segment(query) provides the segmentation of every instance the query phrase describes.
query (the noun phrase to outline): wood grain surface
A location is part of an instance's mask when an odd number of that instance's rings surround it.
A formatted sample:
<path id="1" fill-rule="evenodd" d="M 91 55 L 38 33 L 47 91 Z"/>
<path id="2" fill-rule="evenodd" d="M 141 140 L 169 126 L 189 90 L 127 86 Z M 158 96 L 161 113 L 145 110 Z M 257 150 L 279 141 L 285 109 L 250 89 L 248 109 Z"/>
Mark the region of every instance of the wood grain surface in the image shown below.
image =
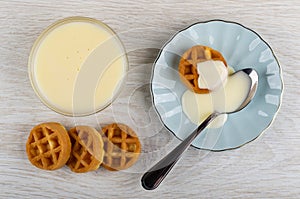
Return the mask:
<path id="1" fill-rule="evenodd" d="M 67 1 L 55 0 L 48 1 L 38 0 L 0 0 L 0 198 L 159 198 L 299 198 L 300 192 L 300 108 L 299 98 L 300 86 L 299 82 L 300 76 L 300 2 L 296 0 L 251 0 L 239 1 L 229 0 L 199 1 L 195 0 L 181 1 L 154 0 L 124 1 L 71 0 Z M 152 64 L 163 44 L 177 31 L 195 22 L 217 18 L 238 22 L 258 32 L 272 47 L 281 63 L 285 86 L 282 106 L 272 126 L 258 139 L 238 149 L 221 152 L 209 152 L 190 148 L 168 177 L 156 191 L 145 191 L 140 184 L 140 178 L 143 172 L 180 142 L 161 125 L 152 107 L 149 86 Z M 92 17 L 107 23 L 119 34 L 127 49 L 130 65 L 129 74 L 124 89 L 116 101 L 105 110 L 92 116 L 75 118 L 63 116 L 52 111 L 42 104 L 31 87 L 27 72 L 27 61 L 33 43 L 42 30 L 55 21 L 70 16 L 83 16 Z M 116 121 L 128 124 L 138 133 L 143 145 L 143 152 L 139 161 L 134 167 L 122 172 L 110 172 L 102 168 L 94 172 L 83 174 L 72 173 L 67 167 L 51 172 L 37 169 L 30 164 L 25 153 L 25 145 L 29 132 L 34 125 L 48 121 L 57 121 L 69 127 L 79 124 L 90 125 L 99 129 L 102 125 Z"/>

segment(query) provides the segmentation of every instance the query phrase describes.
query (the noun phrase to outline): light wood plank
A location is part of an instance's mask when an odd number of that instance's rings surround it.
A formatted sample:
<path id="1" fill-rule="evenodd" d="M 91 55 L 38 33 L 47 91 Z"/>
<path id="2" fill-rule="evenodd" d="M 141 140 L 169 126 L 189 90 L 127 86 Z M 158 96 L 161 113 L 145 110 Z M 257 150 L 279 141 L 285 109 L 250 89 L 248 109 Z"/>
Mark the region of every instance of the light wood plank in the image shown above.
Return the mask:
<path id="1" fill-rule="evenodd" d="M 0 180 L 0 198 L 39 198 L 43 196 L 53 198 L 169 198 L 299 198 L 300 190 L 300 135 L 299 131 L 300 105 L 299 101 L 300 57 L 300 2 L 293 0 L 269 0 L 255 1 L 251 0 L 239 1 L 227 0 L 179 1 L 155 0 L 150 2 L 145 0 L 135 1 L 119 1 L 115 0 L 105 1 L 88 0 L 84 1 L 76 0 L 63 1 L 57 0 L 46 1 L 38 0 L 0 0 L 0 7 Z M 274 123 L 259 139 L 239 149 L 216 153 L 200 151 L 191 147 L 160 188 L 151 192 L 143 190 L 140 184 L 141 173 L 180 142 L 174 136 L 162 127 L 152 108 L 148 86 L 152 64 L 161 46 L 177 31 L 195 22 L 216 18 L 237 21 L 256 31 L 272 46 L 282 66 L 285 83 L 285 90 L 281 109 Z M 74 119 L 60 115 L 48 109 L 41 103 L 32 90 L 27 73 L 27 61 L 31 46 L 41 31 L 56 20 L 66 17 L 79 15 L 91 17 L 101 20 L 109 25 L 119 34 L 129 54 L 130 72 L 124 91 L 110 107 L 94 116 Z M 30 130 L 36 124 L 48 121 L 58 121 L 70 127 L 76 124 L 90 125 L 98 128 L 115 120 L 129 124 L 137 131 L 143 142 L 143 153 L 139 162 L 131 169 L 121 172 L 109 172 L 103 169 L 85 174 L 74 174 L 67 167 L 53 172 L 49 172 L 36 169 L 28 162 L 25 151 L 25 143 Z M 129 109 L 125 108 L 130 101 Z"/>

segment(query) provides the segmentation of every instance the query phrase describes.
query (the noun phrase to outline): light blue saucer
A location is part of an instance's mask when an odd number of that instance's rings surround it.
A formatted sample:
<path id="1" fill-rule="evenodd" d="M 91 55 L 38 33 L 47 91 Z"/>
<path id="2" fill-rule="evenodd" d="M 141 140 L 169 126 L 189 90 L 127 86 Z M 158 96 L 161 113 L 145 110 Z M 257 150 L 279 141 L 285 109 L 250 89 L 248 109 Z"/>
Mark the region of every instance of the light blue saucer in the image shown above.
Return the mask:
<path id="1" fill-rule="evenodd" d="M 185 51 L 195 45 L 203 45 L 208 46 L 221 52 L 228 64 L 236 70 L 252 67 L 258 72 L 259 78 L 259 82 L 257 92 L 255 96 L 248 106 L 239 112 L 228 115 L 228 119 L 222 128 L 212 129 L 207 129 L 196 138 L 192 145 L 197 148 L 217 151 L 231 149 L 239 147 L 257 138 L 264 130 L 270 126 L 279 108 L 281 101 L 283 88 L 282 73 L 278 61 L 269 45 L 255 32 L 237 23 L 220 20 L 213 20 L 211 21 L 196 23 L 177 33 L 168 41 L 160 52 L 154 64 L 152 78 L 151 91 L 155 108 L 163 124 L 177 137 L 182 140 L 190 134 L 197 126 L 190 122 L 183 112 L 181 105 L 181 97 L 187 89 L 180 80 L 177 70 L 180 57 Z"/>

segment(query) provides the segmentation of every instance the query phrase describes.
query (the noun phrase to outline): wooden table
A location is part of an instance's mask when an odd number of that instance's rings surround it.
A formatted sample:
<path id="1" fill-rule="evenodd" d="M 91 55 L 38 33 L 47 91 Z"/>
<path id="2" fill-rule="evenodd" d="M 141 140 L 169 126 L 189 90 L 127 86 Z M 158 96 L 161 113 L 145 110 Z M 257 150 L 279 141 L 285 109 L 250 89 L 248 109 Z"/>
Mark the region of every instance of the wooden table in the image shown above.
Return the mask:
<path id="1" fill-rule="evenodd" d="M 235 1 L 231 0 L 173 1 L 162 0 L 146 1 L 118 1 L 72 0 L 68 1 L 54 0 L 49 1 L 35 0 L 30 1 L 0 0 L 0 180 L 0 198 L 114 198 L 228 198 L 299 198 L 300 190 L 300 152 L 299 113 L 300 43 L 300 2 L 293 0 L 257 0 Z M 149 85 L 152 64 L 163 44 L 177 31 L 195 22 L 216 18 L 236 21 L 258 32 L 273 48 L 282 66 L 285 88 L 282 106 L 272 126 L 258 139 L 238 149 L 221 152 L 206 152 L 190 148 L 162 185 L 156 191 L 145 191 L 140 184 L 140 178 L 143 172 L 180 142 L 161 125 L 151 104 Z M 63 116 L 52 111 L 42 104 L 31 87 L 27 72 L 27 61 L 32 44 L 42 30 L 55 21 L 65 17 L 78 15 L 96 18 L 108 24 L 119 34 L 127 49 L 130 65 L 130 70 L 126 84 L 119 98 L 109 107 L 103 111 L 92 116 L 76 118 Z M 139 161 L 132 169 L 119 172 L 110 172 L 102 168 L 94 172 L 83 174 L 72 173 L 67 167 L 51 172 L 37 169 L 30 164 L 25 153 L 25 145 L 29 132 L 34 125 L 48 121 L 57 121 L 69 127 L 79 124 L 91 125 L 99 129 L 101 125 L 116 121 L 128 124 L 138 132 L 143 145 L 143 152 Z"/>

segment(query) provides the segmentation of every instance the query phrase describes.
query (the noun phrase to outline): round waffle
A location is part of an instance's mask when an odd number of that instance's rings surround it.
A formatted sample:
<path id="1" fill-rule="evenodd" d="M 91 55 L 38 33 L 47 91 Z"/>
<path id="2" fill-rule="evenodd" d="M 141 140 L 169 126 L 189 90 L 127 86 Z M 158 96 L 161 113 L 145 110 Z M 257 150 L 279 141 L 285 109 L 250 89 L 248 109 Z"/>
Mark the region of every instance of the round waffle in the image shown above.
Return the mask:
<path id="1" fill-rule="evenodd" d="M 61 124 L 52 122 L 54 123 L 43 123 L 36 126 L 32 129 L 28 138 L 26 145 L 26 150 L 29 161 L 35 166 L 41 169 L 50 170 L 54 170 L 60 168 L 65 165 L 69 158 L 71 150 L 71 143 L 67 131 Z"/>
<path id="2" fill-rule="evenodd" d="M 69 134 L 71 141 L 72 145 L 72 149 L 69 161 L 68 160 L 67 164 L 73 172 L 81 173 L 91 171 L 98 169 L 103 160 L 104 153 L 103 146 L 103 141 L 101 136 L 96 129 L 88 126 L 77 126 L 69 130 Z"/>
<path id="3" fill-rule="evenodd" d="M 113 171 L 126 169 L 133 165 L 137 160 L 140 154 L 141 150 L 141 145 L 139 140 L 137 136 L 133 130 L 129 127 L 123 124 L 113 123 L 102 128 L 102 135 L 104 142 L 104 148 L 105 152 L 104 159 L 102 165 L 107 169 Z"/>
<path id="4" fill-rule="evenodd" d="M 199 76 L 197 72 L 197 63 L 206 61 L 211 60 L 217 60 L 222 61 L 225 65 L 227 68 L 227 64 L 224 58 L 221 53 L 209 47 L 205 46 L 197 45 L 198 46 L 194 46 L 186 51 L 182 56 L 180 60 L 178 70 L 179 70 L 180 78 L 185 85 L 191 90 L 197 93 L 209 93 L 209 89 L 203 89 L 199 88 L 198 83 L 198 78 Z"/>

